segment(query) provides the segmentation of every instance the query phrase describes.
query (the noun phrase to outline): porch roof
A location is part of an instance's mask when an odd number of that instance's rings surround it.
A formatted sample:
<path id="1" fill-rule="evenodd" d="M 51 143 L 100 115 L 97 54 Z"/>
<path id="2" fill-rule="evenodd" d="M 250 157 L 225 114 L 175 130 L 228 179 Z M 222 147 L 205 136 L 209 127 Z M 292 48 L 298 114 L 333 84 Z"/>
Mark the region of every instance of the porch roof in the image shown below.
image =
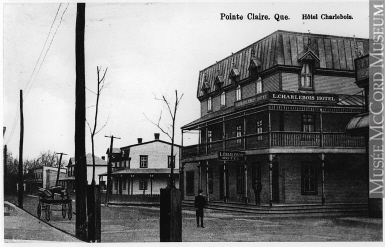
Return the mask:
<path id="1" fill-rule="evenodd" d="M 349 122 L 346 127 L 346 133 L 353 135 L 362 135 L 369 132 L 369 114 L 367 111 L 366 113 L 360 114 L 352 118 Z"/>
<path id="2" fill-rule="evenodd" d="M 137 169 L 127 169 L 115 171 L 111 173 L 112 176 L 117 175 L 121 175 L 125 174 L 129 175 L 140 174 L 170 174 L 170 168 L 166 169 L 154 169 L 141 168 Z M 179 169 L 174 169 L 174 174 L 179 174 Z M 103 174 L 99 174 L 99 176 L 107 176 L 107 173 L 101 173 Z"/>

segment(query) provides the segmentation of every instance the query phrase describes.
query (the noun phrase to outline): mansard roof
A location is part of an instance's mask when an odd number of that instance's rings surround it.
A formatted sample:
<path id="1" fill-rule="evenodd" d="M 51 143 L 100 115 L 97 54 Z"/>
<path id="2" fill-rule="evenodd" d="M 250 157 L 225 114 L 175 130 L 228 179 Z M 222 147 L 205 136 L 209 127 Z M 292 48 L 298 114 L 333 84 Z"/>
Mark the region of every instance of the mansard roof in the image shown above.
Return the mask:
<path id="1" fill-rule="evenodd" d="M 224 86 L 231 84 L 230 73 L 234 73 L 233 69 L 236 68 L 239 73 L 238 80 L 241 81 L 249 77 L 249 68 L 254 59 L 258 59 L 260 68 L 258 72 L 262 73 L 276 66 L 282 66 L 297 67 L 301 66 L 301 62 L 300 58 L 304 58 L 304 56 L 313 56 L 317 61 L 317 68 L 341 71 L 354 71 L 354 59 L 357 58 L 357 50 L 362 54 L 368 54 L 369 44 L 368 39 L 348 37 L 292 32 L 279 30 L 262 39 L 202 70 L 199 74 L 197 96 L 199 97 L 203 96 L 202 85 L 204 81 L 208 83 L 213 90 L 216 76 L 223 76 L 224 80 Z"/>

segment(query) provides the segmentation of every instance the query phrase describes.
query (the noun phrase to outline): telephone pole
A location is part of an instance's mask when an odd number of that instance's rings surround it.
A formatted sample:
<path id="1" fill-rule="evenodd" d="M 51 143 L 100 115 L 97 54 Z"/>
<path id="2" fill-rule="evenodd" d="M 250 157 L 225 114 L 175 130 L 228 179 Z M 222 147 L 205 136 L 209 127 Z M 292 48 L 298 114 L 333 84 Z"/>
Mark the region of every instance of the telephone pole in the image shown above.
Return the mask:
<path id="1" fill-rule="evenodd" d="M 75 44 L 76 66 L 76 95 L 75 118 L 75 173 L 76 195 L 76 220 L 75 233 L 78 238 L 87 241 L 88 237 L 87 212 L 87 173 L 86 160 L 85 137 L 86 110 L 85 99 L 85 66 L 84 43 L 85 19 L 85 3 L 77 3 L 76 31 Z"/>
<path id="2" fill-rule="evenodd" d="M 23 109 L 23 92 L 24 91 L 20 90 L 20 136 L 19 155 L 19 160 L 18 173 L 19 177 L 18 182 L 18 204 L 20 208 L 23 208 L 23 146 L 24 128 Z"/>
<path id="3" fill-rule="evenodd" d="M 107 170 L 107 188 L 106 192 L 105 205 L 108 206 L 109 195 L 111 191 L 112 187 L 111 178 L 112 168 L 111 161 L 112 157 L 113 141 L 114 138 L 117 139 L 122 139 L 118 137 L 114 137 L 112 134 L 111 136 L 104 136 L 111 139 L 110 147 L 108 157 L 109 155 Z"/>
<path id="4" fill-rule="evenodd" d="M 60 157 L 58 166 L 58 170 L 56 182 L 56 186 L 58 186 L 59 178 L 60 174 L 61 164 L 62 156 L 64 155 L 68 155 L 64 153 L 57 153 L 55 154 L 60 154 Z"/>

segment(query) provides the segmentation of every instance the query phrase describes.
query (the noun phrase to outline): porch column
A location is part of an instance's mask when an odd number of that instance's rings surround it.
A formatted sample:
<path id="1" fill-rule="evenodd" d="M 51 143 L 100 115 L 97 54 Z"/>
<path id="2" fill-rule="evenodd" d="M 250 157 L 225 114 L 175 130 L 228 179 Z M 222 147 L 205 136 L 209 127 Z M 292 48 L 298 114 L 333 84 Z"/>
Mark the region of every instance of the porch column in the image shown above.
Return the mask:
<path id="1" fill-rule="evenodd" d="M 325 183 L 324 172 L 324 166 L 325 162 L 324 161 L 325 155 L 323 154 L 320 155 L 321 161 L 321 169 L 322 173 L 321 180 L 322 188 L 321 186 L 322 190 L 322 205 L 326 204 L 325 203 L 325 198 L 324 187 Z"/>
<path id="2" fill-rule="evenodd" d="M 228 198 L 227 197 L 227 170 L 226 161 L 224 161 L 223 166 L 223 173 L 224 171 L 223 178 L 223 183 L 224 189 L 223 187 L 224 198 L 224 202 L 227 202 Z"/>
<path id="3" fill-rule="evenodd" d="M 247 190 L 248 192 L 247 179 L 247 163 L 245 160 L 244 165 L 244 179 L 245 177 L 244 182 L 244 194 L 245 202 L 247 205 L 248 201 L 248 195 Z"/>
<path id="4" fill-rule="evenodd" d="M 320 117 L 320 147 L 323 147 L 323 120 L 322 107 L 320 110 L 320 115 L 319 113 Z"/>
<path id="5" fill-rule="evenodd" d="M 133 189 L 134 179 L 134 175 L 131 175 L 131 195 L 133 195 Z"/>
<path id="6" fill-rule="evenodd" d="M 269 154 L 269 188 L 270 196 L 270 200 L 269 204 L 271 208 L 272 206 L 273 195 L 272 180 L 272 176 L 273 164 L 273 160 L 274 156 L 271 154 Z"/>
<path id="7" fill-rule="evenodd" d="M 201 170 L 202 166 L 201 161 L 199 161 L 198 170 L 199 168 L 198 179 L 198 190 L 201 190 L 202 188 L 202 168 Z"/>
<path id="8" fill-rule="evenodd" d="M 223 131 L 222 136 L 222 141 L 223 139 L 222 145 L 222 149 L 225 150 L 226 150 L 226 136 L 225 121 L 223 117 L 222 120 L 223 125 L 222 123 L 223 128 L 222 131 Z"/>
<path id="9" fill-rule="evenodd" d="M 269 147 L 271 147 L 272 141 L 271 126 L 271 113 L 269 109 L 268 112 L 268 135 L 269 141 L 268 139 L 269 143 Z"/>
<path id="10" fill-rule="evenodd" d="M 150 182 L 151 186 L 150 184 L 151 188 L 151 197 L 153 193 L 153 174 L 150 174 Z"/>
<path id="11" fill-rule="evenodd" d="M 206 191 L 207 201 L 209 201 L 209 196 L 210 198 L 209 191 L 209 162 L 210 161 L 206 160 Z"/>

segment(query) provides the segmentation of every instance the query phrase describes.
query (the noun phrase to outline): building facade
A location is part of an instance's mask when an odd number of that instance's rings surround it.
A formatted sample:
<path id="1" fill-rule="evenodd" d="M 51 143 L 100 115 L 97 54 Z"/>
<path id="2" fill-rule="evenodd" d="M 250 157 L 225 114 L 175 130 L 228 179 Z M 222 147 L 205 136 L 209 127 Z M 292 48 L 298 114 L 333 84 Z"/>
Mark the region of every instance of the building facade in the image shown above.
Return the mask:
<path id="1" fill-rule="evenodd" d="M 171 167 L 171 143 L 163 141 L 159 139 L 159 134 L 155 132 L 155 136 L 154 140 L 147 142 L 142 142 L 142 138 L 138 138 L 138 142 L 137 144 L 121 147 L 119 152 L 114 149 L 111 162 L 112 164 L 112 194 L 131 195 L 145 194 L 146 195 L 160 195 L 160 188 L 165 188 L 169 186 Z M 174 175 L 175 187 L 179 189 L 179 162 L 180 146 L 174 144 Z M 106 177 L 106 173 L 101 175 Z"/>
<path id="2" fill-rule="evenodd" d="M 279 30 L 203 70 L 199 72 L 197 97 L 200 102 L 201 114 L 200 118 L 182 127 L 182 136 L 192 131 L 199 131 L 199 142 L 195 145 L 183 147 L 181 158 L 181 185 L 185 200 L 192 200 L 198 189 L 203 189 L 209 201 L 219 201 L 264 204 L 309 204 L 367 202 L 367 167 L 365 160 L 365 138 L 361 136 L 350 136 L 345 133 L 345 127 L 351 118 L 363 112 L 365 101 L 362 91 L 355 83 L 354 60 L 357 56 L 368 52 L 368 40 L 355 38 L 291 32 Z"/>
<path id="3" fill-rule="evenodd" d="M 38 167 L 31 170 L 25 182 L 26 182 L 26 191 L 30 193 L 34 193 L 38 191 L 39 188 L 45 188 L 47 189 L 51 187 L 56 186 L 57 175 L 58 173 L 58 169 L 57 167 L 53 167 L 41 166 L 42 167 Z M 60 171 L 59 179 L 58 184 L 61 184 L 61 180 L 65 179 L 67 171 L 65 168 L 61 168 Z"/>
<path id="4" fill-rule="evenodd" d="M 106 186 L 106 182 L 104 181 L 99 181 L 99 175 L 103 173 L 107 172 L 107 163 L 104 158 L 106 157 L 102 156 L 102 158 L 95 156 L 95 184 L 99 184 L 102 188 L 102 189 Z M 68 188 L 75 189 L 75 170 L 76 166 L 74 157 L 71 157 L 68 163 L 67 168 L 67 176 L 63 180 L 67 186 Z M 93 163 L 92 154 L 90 153 L 86 155 L 87 175 L 87 184 L 91 184 L 93 176 Z"/>

